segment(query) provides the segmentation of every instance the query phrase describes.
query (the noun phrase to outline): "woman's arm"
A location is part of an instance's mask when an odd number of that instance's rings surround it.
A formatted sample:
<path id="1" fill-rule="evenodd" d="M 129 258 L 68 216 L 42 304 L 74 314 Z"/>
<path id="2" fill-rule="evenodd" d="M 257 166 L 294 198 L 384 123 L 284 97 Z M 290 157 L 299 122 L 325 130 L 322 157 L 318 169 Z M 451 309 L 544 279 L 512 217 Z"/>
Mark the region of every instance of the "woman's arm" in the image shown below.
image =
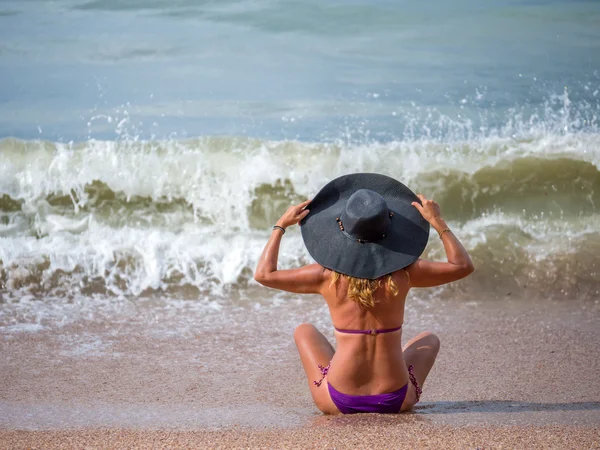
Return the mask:
<path id="1" fill-rule="evenodd" d="M 317 264 L 312 264 L 301 268 L 288 270 L 278 270 L 277 265 L 280 243 L 284 232 L 278 228 L 274 228 L 258 262 L 254 275 L 254 279 L 262 285 L 273 288 L 298 293 L 319 293 L 323 284 L 325 278 L 323 268 Z M 301 221 L 310 211 L 305 207 L 310 203 L 310 199 L 298 205 L 291 206 L 277 222 L 276 226 L 280 227 L 284 229 Z"/>
<path id="2" fill-rule="evenodd" d="M 443 243 L 447 258 L 447 262 L 434 262 L 420 259 L 407 268 L 408 273 L 410 277 L 410 285 L 413 287 L 430 287 L 444 284 L 464 278 L 474 271 L 474 265 L 469 255 L 461 243 L 453 233 L 448 228 L 446 222 L 442 219 L 440 209 L 436 202 L 427 199 L 422 195 L 418 195 L 422 203 L 414 202 L 411 204 L 416 207 L 435 230 L 439 233 Z"/>

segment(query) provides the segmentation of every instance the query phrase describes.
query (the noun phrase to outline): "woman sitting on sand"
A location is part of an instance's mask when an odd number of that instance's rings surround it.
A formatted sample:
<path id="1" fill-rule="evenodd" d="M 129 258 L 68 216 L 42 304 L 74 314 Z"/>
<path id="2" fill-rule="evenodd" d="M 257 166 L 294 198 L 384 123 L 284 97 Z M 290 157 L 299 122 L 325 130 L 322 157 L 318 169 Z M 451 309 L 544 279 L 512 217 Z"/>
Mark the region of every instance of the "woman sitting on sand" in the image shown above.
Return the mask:
<path id="1" fill-rule="evenodd" d="M 410 410 L 419 400 L 422 387 L 439 351 L 439 339 L 432 332 L 424 332 L 411 339 L 401 352 L 401 330 L 407 293 L 411 287 L 427 287 L 445 284 L 468 276 L 475 269 L 469 255 L 441 217 L 439 205 L 421 195 L 417 196 L 401 183 L 386 176 L 375 174 L 355 174 L 340 177 L 327 184 L 313 199 L 289 208 L 276 224 L 257 265 L 254 278 L 265 286 L 297 293 L 319 293 L 326 299 L 335 329 L 337 351 L 312 324 L 301 324 L 295 330 L 294 337 L 316 406 L 326 414 L 371 412 L 382 413 L 396 413 Z M 278 270 L 277 264 L 280 242 L 286 228 L 299 222 L 307 250 L 318 263 L 291 270 Z M 429 236 L 429 225 L 434 227 L 443 243 L 449 262 L 430 262 L 419 258 L 425 247 Z"/>

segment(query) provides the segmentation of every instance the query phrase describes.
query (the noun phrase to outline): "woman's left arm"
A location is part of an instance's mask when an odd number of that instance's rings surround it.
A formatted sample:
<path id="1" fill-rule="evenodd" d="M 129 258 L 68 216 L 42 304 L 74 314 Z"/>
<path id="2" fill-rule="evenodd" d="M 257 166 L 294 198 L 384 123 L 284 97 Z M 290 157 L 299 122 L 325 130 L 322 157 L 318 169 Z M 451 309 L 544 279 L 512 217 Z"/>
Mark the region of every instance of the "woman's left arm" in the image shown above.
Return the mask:
<path id="1" fill-rule="evenodd" d="M 310 211 L 305 207 L 311 202 L 309 200 L 297 205 L 291 206 L 277 222 L 276 227 L 274 228 L 258 262 L 254 275 L 254 279 L 261 284 L 265 286 L 286 291 L 298 293 L 319 293 L 325 279 L 323 268 L 317 264 L 313 264 L 296 269 L 284 270 L 278 270 L 277 265 L 279 249 L 282 237 L 284 233 L 279 227 L 286 229 L 290 226 L 296 224 L 302 220 Z"/>

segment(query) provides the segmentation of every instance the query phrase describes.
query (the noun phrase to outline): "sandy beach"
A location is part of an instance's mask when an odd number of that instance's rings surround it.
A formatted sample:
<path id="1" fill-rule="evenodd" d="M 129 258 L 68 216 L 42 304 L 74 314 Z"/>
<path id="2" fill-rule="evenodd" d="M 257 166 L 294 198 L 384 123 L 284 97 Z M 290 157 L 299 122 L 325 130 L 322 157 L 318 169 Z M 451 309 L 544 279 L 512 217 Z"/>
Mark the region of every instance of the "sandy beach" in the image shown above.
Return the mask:
<path id="1" fill-rule="evenodd" d="M 374 446 L 386 448 L 473 448 L 479 449 L 502 448 L 562 448 L 577 449 L 598 448 L 600 436 L 598 429 L 579 427 L 557 426 L 535 427 L 530 426 L 514 427 L 465 427 L 457 428 L 441 426 L 437 427 L 419 424 L 403 427 L 396 425 L 378 423 L 378 419 L 362 418 L 352 424 L 345 423 L 342 427 L 330 427 L 322 426 L 295 430 L 265 431 L 230 430 L 224 431 L 169 431 L 120 429 L 36 432 L 13 431 L 1 433 L 3 443 L 10 448 L 243 448 L 370 448 Z"/>
<path id="2" fill-rule="evenodd" d="M 600 1 L 530 0 L 396 2 L 385 0 L 328 1 L 2 0 L 0 10 L 0 449 L 167 448 L 275 448 L 600 449 Z M 471 256 L 476 271 L 463 281 L 408 293 L 402 331 L 403 343 L 426 329 L 439 335 L 442 347 L 415 411 L 400 415 L 323 416 L 313 404 L 293 339 L 295 326 L 309 321 L 333 341 L 333 327 L 323 298 L 287 294 L 261 287 L 252 277 L 273 227 L 290 206 L 312 198 L 334 178 L 359 172 L 387 175 L 439 204 L 443 218 Z M 315 262 L 296 226 L 287 228 L 278 252 L 277 269 L 297 268 Z M 432 228 L 422 259 L 445 262 L 444 244 Z"/>
<path id="3" fill-rule="evenodd" d="M 322 310 L 318 298 L 306 297 L 301 303 L 293 301 L 256 312 L 241 308 L 215 313 L 214 321 L 183 304 L 178 312 L 170 308 L 138 308 L 125 303 L 119 310 L 40 331 L 11 332 L 4 326 L 1 350 L 0 389 L 0 440 L 3 448 L 162 448 L 185 447 L 226 448 L 363 448 L 369 446 L 390 448 L 599 448 L 600 444 L 600 357 L 598 352 L 600 307 L 597 302 L 490 300 L 485 302 L 446 300 L 417 301 L 407 314 L 403 339 L 424 329 L 438 331 L 443 347 L 424 390 L 422 400 L 413 413 L 394 416 L 322 416 L 312 404 L 291 337 L 293 327 L 270 325 L 273 314 L 309 319 Z M 245 329 L 218 321 L 220 316 L 235 321 L 247 319 Z"/>

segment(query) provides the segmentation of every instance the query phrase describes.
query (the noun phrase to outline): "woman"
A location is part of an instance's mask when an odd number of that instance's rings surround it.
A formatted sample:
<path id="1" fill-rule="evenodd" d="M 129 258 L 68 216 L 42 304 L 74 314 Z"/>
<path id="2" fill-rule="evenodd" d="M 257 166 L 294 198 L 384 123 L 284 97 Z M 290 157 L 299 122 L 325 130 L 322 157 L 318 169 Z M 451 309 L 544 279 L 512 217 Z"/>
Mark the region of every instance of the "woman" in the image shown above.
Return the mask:
<path id="1" fill-rule="evenodd" d="M 327 302 L 334 327 L 337 351 L 312 324 L 301 324 L 295 330 L 294 337 L 316 406 L 325 414 L 368 412 L 396 413 L 410 410 L 419 400 L 421 389 L 439 351 L 439 338 L 430 332 L 424 332 L 411 339 L 401 352 L 401 334 L 406 296 L 410 288 L 437 286 L 463 278 L 473 272 L 474 266 L 467 252 L 443 220 L 437 204 L 421 195 L 415 196 L 406 186 L 391 178 L 376 174 L 354 174 L 341 177 L 327 184 L 312 200 L 290 207 L 277 222 L 260 258 L 255 273 L 255 280 L 268 287 L 298 293 L 320 293 Z M 277 270 L 279 245 L 286 229 L 299 222 L 307 249 L 317 263 L 290 270 Z M 447 262 L 431 262 L 419 258 L 427 243 L 430 225 L 437 231 L 446 251 Z"/>

